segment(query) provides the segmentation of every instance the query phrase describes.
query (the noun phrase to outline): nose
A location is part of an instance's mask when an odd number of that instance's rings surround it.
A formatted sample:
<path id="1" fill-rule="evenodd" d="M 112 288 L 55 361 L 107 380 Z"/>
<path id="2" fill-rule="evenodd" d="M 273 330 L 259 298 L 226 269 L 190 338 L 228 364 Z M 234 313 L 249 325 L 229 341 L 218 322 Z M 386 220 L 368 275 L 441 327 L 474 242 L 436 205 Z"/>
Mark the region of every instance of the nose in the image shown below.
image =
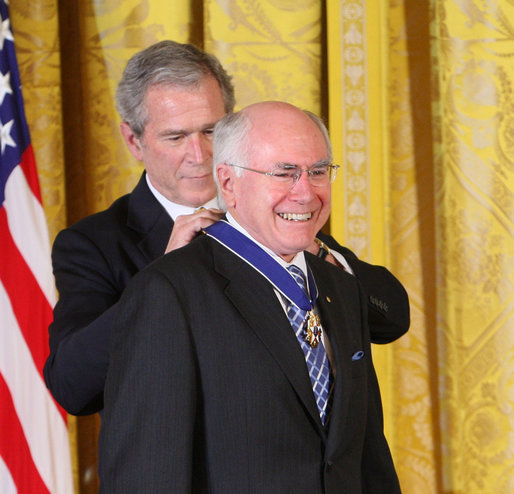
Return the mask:
<path id="1" fill-rule="evenodd" d="M 308 173 L 305 172 L 301 173 L 297 183 L 290 189 L 289 194 L 295 198 L 296 200 L 300 200 L 302 202 L 307 202 L 312 199 L 315 195 L 314 188 L 309 179 Z"/>
<path id="2" fill-rule="evenodd" d="M 195 164 L 200 164 L 204 162 L 212 153 L 212 142 L 199 133 L 193 133 L 189 135 L 188 144 L 188 153 Z"/>

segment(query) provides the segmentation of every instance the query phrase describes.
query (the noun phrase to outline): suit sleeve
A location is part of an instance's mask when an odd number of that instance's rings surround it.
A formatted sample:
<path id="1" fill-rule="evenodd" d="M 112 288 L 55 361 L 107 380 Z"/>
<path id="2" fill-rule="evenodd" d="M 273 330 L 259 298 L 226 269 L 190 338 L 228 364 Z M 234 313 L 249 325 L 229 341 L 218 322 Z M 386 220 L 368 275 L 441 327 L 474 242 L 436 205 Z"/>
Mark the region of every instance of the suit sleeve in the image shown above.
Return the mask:
<path id="1" fill-rule="evenodd" d="M 167 279 L 159 273 L 146 270 L 134 277 L 121 298 L 112 331 L 111 357 L 104 394 L 105 402 L 99 444 L 99 470 L 102 492 L 126 494 L 146 492 L 158 493 L 169 492 L 192 492 L 193 438 L 196 412 L 197 378 L 192 340 L 187 319 L 181 308 L 174 290 Z"/>
<path id="2" fill-rule="evenodd" d="M 408 331 L 410 324 L 410 312 L 408 296 L 403 286 L 390 271 L 383 267 L 370 264 L 360 260 L 352 251 L 340 245 L 330 236 L 325 235 L 320 232 L 317 236 L 332 249 L 342 254 L 350 265 L 363 288 L 367 299 L 369 328 L 372 343 L 382 344 L 391 342 L 397 339 Z"/>
<path id="3" fill-rule="evenodd" d="M 114 283 L 110 277 L 111 268 L 101 251 L 91 239 L 79 232 L 69 229 L 61 232 L 57 237 L 53 247 L 52 258 L 57 288 L 59 292 L 59 300 L 54 310 L 54 319 L 49 328 L 50 354 L 45 364 L 44 373 L 46 384 L 59 404 L 71 414 L 80 415 L 97 412 L 103 408 L 103 389 L 109 357 L 110 330 L 116 303 L 120 296 L 122 288 Z"/>

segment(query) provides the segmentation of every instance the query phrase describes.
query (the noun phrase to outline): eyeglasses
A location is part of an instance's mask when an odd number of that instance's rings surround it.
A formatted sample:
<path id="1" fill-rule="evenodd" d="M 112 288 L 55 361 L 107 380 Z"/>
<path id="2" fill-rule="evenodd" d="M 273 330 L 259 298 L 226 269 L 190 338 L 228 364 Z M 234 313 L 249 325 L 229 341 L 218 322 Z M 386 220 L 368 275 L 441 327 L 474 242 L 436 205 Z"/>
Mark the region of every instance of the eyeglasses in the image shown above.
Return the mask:
<path id="1" fill-rule="evenodd" d="M 335 180 L 339 166 L 326 161 L 322 161 L 315 164 L 306 170 L 304 170 L 293 164 L 285 163 L 280 163 L 273 170 L 266 172 L 234 164 L 227 163 L 227 165 L 250 171 L 271 177 L 275 183 L 279 184 L 288 185 L 291 189 L 297 184 L 300 179 L 302 173 L 307 173 L 309 181 L 312 186 L 320 187 L 329 185 Z"/>

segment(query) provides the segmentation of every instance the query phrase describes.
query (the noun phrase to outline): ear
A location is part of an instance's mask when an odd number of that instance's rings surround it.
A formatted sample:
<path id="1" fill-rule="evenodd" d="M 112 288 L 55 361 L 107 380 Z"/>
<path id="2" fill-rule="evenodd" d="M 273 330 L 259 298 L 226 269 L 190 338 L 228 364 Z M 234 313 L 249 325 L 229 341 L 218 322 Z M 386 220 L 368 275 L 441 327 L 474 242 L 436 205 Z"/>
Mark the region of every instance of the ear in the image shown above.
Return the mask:
<path id="1" fill-rule="evenodd" d="M 142 147 L 140 139 L 136 135 L 131 128 L 128 123 L 122 122 L 120 125 L 120 130 L 123 137 L 130 152 L 138 161 L 142 161 L 143 159 Z"/>
<path id="2" fill-rule="evenodd" d="M 234 190 L 235 178 L 235 173 L 232 167 L 229 166 L 224 163 L 216 165 L 216 174 L 219 186 L 220 191 L 228 208 L 231 209 L 235 206 L 235 194 Z"/>

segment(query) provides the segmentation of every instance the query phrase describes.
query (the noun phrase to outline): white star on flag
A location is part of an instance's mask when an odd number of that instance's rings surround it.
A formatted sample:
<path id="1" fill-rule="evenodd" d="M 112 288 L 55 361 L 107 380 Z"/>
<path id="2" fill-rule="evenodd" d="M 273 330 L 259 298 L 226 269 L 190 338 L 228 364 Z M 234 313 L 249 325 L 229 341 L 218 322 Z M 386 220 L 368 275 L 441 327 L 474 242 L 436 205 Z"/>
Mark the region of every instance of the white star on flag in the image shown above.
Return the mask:
<path id="1" fill-rule="evenodd" d="M 10 27 L 10 19 L 5 19 L 0 25 L 0 49 L 3 49 L 4 41 L 4 40 L 8 39 L 6 40 L 14 41 L 12 33 Z"/>
<path id="2" fill-rule="evenodd" d="M 11 129 L 14 123 L 13 119 L 4 125 L 0 123 L 0 133 L 1 149 L 1 153 L 3 154 L 6 146 L 16 147 L 16 143 L 12 138 L 10 134 L 11 133 Z"/>
<path id="3" fill-rule="evenodd" d="M 0 104 L 2 104 L 6 94 L 12 94 L 13 92 L 10 83 L 10 72 L 8 72 L 4 75 L 5 74 L 0 74 Z"/>

